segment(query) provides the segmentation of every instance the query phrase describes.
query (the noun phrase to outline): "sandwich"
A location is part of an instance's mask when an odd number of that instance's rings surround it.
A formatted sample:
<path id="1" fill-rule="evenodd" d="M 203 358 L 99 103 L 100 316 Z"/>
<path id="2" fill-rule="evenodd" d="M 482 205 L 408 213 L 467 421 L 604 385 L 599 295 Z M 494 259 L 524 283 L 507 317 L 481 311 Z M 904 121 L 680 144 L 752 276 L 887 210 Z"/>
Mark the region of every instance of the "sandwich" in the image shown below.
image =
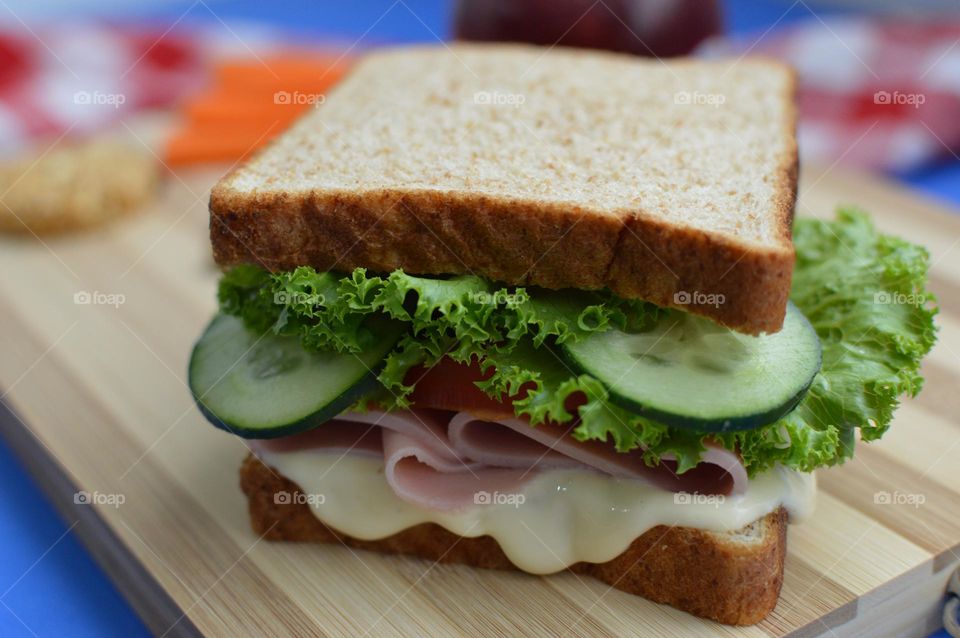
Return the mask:
<path id="1" fill-rule="evenodd" d="M 506 45 L 458 45 L 373 51 L 313 110 L 213 188 L 209 204 L 213 255 L 222 269 L 218 313 L 197 341 L 190 363 L 190 386 L 200 410 L 212 424 L 248 441 L 251 452 L 239 471 L 254 531 L 271 540 L 328 543 L 443 562 L 544 574 L 568 570 L 596 577 L 617 589 L 727 624 L 756 624 L 775 607 L 783 578 L 788 525 L 811 514 L 815 491 L 814 470 L 849 460 L 856 445 L 882 436 L 901 397 L 920 391 L 919 364 L 934 342 L 934 302 L 926 289 L 927 251 L 877 230 L 861 210 L 839 209 L 833 219 L 794 218 L 798 167 L 792 70 L 767 59 L 647 61 L 617 54 Z"/>

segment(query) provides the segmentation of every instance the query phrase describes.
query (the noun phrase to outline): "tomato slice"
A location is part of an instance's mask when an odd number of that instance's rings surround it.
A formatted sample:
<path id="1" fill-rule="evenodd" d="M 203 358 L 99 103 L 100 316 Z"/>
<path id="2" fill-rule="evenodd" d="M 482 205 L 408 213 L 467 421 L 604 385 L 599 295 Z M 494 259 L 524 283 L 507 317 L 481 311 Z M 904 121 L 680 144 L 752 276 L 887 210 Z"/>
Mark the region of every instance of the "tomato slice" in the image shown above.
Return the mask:
<path id="1" fill-rule="evenodd" d="M 526 395 L 532 384 L 524 384 L 518 393 L 501 401 L 490 397 L 474 384 L 478 381 L 488 379 L 493 373 L 492 369 L 484 375 L 478 363 L 462 364 L 445 357 L 431 368 L 417 366 L 408 371 L 403 383 L 415 386 L 410 398 L 413 407 L 469 412 L 477 416 L 492 419 L 516 417 L 513 407 L 513 401 Z M 576 392 L 567 397 L 565 409 L 576 416 L 578 408 L 586 402 L 586 397 L 581 392 Z"/>
<path id="2" fill-rule="evenodd" d="M 415 407 L 440 409 L 454 411 L 467 411 L 475 414 L 499 418 L 509 418 L 515 416 L 512 406 L 512 397 L 502 402 L 490 397 L 476 386 L 475 382 L 489 378 L 493 371 L 484 374 L 478 363 L 462 364 L 448 358 L 444 358 L 432 367 L 415 366 L 407 374 L 404 382 L 415 386 L 410 398 Z"/>

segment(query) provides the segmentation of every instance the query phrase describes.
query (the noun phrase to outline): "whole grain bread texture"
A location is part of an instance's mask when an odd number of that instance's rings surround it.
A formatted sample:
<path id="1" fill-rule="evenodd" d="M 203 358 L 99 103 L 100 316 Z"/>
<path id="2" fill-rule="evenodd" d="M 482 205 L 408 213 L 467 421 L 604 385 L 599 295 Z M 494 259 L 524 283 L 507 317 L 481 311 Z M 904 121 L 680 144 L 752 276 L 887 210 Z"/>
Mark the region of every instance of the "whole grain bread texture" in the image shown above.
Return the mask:
<path id="1" fill-rule="evenodd" d="M 609 289 L 619 295 L 684 309 L 751 335 L 782 328 L 794 261 L 791 231 L 797 184 L 795 74 L 783 64 L 761 59 L 656 61 L 610 53 L 513 45 L 458 44 L 448 47 L 415 47 L 371 52 L 316 108 L 214 187 L 210 201 L 210 229 L 215 259 L 222 267 L 249 261 L 277 271 L 304 265 L 346 272 L 358 266 L 385 273 L 400 268 L 415 274 L 471 273 L 509 284 L 552 288 Z"/>
<path id="2" fill-rule="evenodd" d="M 677 608 L 686 612 L 726 624 L 747 625 L 759 622 L 775 608 L 782 583 L 786 543 L 787 513 L 781 508 L 736 532 L 719 533 L 684 527 L 657 526 L 637 538 L 625 552 L 605 563 L 577 563 L 570 568 L 573 572 L 590 575 L 617 589 Z M 444 563 L 460 563 L 483 568 L 516 569 L 491 536 L 460 537 L 435 524 L 421 524 L 380 540 L 368 541 L 353 538 L 328 527 L 314 516 L 309 505 L 297 499 L 278 504 L 274 495 L 279 492 L 298 493 L 298 486 L 250 454 L 243 462 L 240 473 L 241 488 L 247 497 L 253 531 L 269 540 L 343 544 L 350 547 L 379 552 L 404 554 Z"/>

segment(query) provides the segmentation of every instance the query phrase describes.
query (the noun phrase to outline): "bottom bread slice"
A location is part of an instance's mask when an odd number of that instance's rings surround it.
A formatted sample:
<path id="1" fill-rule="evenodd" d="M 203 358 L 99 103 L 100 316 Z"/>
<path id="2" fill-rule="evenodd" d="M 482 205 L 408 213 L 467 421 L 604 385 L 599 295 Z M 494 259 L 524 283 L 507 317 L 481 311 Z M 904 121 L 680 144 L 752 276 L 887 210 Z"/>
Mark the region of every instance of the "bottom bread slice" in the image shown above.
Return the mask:
<path id="1" fill-rule="evenodd" d="M 714 532 L 686 527 L 657 526 L 638 537 L 623 553 L 604 563 L 576 563 L 569 568 L 574 572 L 593 576 L 617 589 L 723 623 L 739 625 L 755 624 L 768 615 L 776 604 L 782 583 L 786 543 L 787 513 L 782 507 L 741 529 L 730 532 Z M 335 543 L 372 551 L 405 554 L 445 563 L 460 563 L 483 568 L 516 569 L 491 536 L 461 537 L 433 523 L 420 524 L 379 540 L 367 541 L 348 536 L 328 527 L 315 516 L 309 505 L 297 499 L 278 504 L 273 496 L 279 492 L 295 493 L 301 491 L 298 486 L 251 455 L 245 459 L 240 471 L 241 487 L 249 501 L 249 509 L 253 530 L 268 540 Z"/>

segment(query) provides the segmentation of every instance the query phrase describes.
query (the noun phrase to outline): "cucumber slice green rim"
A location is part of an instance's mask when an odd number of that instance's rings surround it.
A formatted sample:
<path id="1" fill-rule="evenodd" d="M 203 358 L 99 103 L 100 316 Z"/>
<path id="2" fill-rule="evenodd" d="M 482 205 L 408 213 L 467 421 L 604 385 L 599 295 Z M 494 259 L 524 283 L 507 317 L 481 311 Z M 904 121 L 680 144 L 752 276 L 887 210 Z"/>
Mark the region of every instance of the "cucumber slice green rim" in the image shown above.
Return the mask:
<path id="1" fill-rule="evenodd" d="M 755 337 L 734 332 L 705 319 L 687 314 L 671 313 L 649 331 L 630 333 L 614 329 L 592 334 L 575 342 L 569 341 L 560 345 L 561 353 L 574 370 L 595 377 L 608 388 L 611 402 L 627 410 L 667 425 L 703 432 L 723 432 L 751 429 L 772 423 L 793 409 L 805 394 L 821 366 L 822 348 L 816 332 L 797 307 L 789 303 L 781 332 Z"/>
<path id="2" fill-rule="evenodd" d="M 303 349 L 297 337 L 282 337 L 271 334 L 258 335 L 248 330 L 239 318 L 219 313 L 210 323 L 194 347 L 189 366 L 189 386 L 199 409 L 214 426 L 245 438 L 273 438 L 293 434 L 314 428 L 334 417 L 378 385 L 377 374 L 405 329 L 402 323 L 379 317 L 370 319 L 371 344 L 358 354 L 330 352 L 309 352 Z"/>

